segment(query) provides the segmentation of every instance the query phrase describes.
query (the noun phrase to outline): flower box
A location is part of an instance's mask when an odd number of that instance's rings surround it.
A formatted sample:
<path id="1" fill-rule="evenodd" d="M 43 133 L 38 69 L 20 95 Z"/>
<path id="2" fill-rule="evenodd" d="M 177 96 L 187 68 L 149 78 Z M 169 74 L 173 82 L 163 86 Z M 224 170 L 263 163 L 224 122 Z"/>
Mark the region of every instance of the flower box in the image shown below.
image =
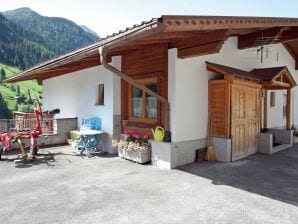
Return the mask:
<path id="1" fill-rule="evenodd" d="M 136 162 L 142 164 L 147 163 L 151 161 L 151 148 L 150 144 L 144 143 L 140 144 L 139 142 L 135 142 L 131 141 L 129 142 L 124 140 L 120 140 L 118 144 L 118 153 L 119 157 Z"/>

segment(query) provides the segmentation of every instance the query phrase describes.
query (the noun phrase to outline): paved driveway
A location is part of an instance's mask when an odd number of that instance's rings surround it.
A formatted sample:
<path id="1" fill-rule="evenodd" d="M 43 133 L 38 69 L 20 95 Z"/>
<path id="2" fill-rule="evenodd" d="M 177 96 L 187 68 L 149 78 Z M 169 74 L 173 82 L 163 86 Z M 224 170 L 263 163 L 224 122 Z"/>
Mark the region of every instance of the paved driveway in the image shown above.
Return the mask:
<path id="1" fill-rule="evenodd" d="M 232 163 L 209 163 L 191 164 L 183 167 L 179 170 L 160 170 L 149 165 L 144 166 L 129 162 L 116 157 L 98 157 L 87 159 L 72 155 L 69 147 L 56 148 L 43 150 L 47 155 L 46 159 L 37 163 L 17 166 L 12 161 L 0 161 L 0 223 L 6 224 L 15 223 L 114 223 L 263 223 L 298 223 L 298 147 L 271 156 L 257 155 Z"/>

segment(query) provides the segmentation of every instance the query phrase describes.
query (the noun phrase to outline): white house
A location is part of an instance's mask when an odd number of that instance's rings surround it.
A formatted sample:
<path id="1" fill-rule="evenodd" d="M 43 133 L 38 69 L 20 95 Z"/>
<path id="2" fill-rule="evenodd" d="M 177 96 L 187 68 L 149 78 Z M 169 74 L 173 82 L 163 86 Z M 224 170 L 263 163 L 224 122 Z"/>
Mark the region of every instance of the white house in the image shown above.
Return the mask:
<path id="1" fill-rule="evenodd" d="M 151 128 L 160 125 L 166 128 L 171 134 L 171 143 L 160 143 L 157 150 L 153 150 L 153 163 L 171 168 L 195 161 L 195 150 L 206 146 L 207 126 L 210 121 L 219 160 L 226 162 L 242 158 L 258 151 L 258 144 L 263 144 L 261 129 L 266 128 L 272 131 L 274 138 L 279 138 L 282 127 L 287 136 L 292 125 L 298 125 L 298 93 L 296 85 L 298 74 L 298 19 L 292 18 L 228 17 L 188 16 L 164 16 L 118 33 L 94 44 L 35 66 L 7 80 L 13 82 L 31 79 L 36 79 L 43 84 L 43 101 L 45 109 L 60 108 L 59 118 L 68 118 L 77 117 L 79 124 L 82 118 L 96 116 L 102 118 L 102 130 L 117 138 L 123 130 L 132 130 L 141 134 L 151 134 Z M 268 72 L 270 79 L 265 78 Z M 291 142 L 281 142 L 290 145 Z"/>

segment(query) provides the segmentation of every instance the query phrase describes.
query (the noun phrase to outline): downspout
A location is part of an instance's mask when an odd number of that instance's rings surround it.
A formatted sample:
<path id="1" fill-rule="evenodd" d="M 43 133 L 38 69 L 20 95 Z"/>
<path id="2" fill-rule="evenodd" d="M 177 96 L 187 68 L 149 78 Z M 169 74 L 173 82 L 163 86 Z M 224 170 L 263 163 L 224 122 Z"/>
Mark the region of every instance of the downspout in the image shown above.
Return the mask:
<path id="1" fill-rule="evenodd" d="M 138 82 L 129 76 L 129 75 L 125 74 L 116 68 L 107 63 L 107 53 L 109 48 L 113 47 L 118 46 L 121 44 L 123 44 L 124 40 L 122 40 L 121 43 L 117 42 L 118 43 L 104 45 L 103 47 L 99 48 L 99 53 L 101 58 L 101 62 L 104 68 L 105 68 L 110 71 L 114 74 L 118 76 L 122 79 L 126 81 L 133 86 L 138 88 L 140 89 L 149 95 L 157 98 L 165 107 L 165 130 L 169 132 L 169 104 L 168 100 L 164 97 L 154 92 Z M 125 38 L 126 42 L 130 42 L 137 38 L 149 36 L 150 34 L 157 33 L 157 31 L 153 30 L 146 30 L 138 36 L 131 39 Z M 160 32 L 163 30 L 163 27 L 158 29 L 158 32 Z"/>

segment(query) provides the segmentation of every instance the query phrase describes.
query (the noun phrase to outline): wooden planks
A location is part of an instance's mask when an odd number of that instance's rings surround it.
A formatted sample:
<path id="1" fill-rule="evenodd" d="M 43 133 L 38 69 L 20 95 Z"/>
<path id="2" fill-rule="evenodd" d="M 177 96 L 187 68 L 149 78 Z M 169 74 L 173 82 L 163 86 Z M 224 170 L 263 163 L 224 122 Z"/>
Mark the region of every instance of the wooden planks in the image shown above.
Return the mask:
<path id="1" fill-rule="evenodd" d="M 122 56 L 122 72 L 132 77 L 136 80 L 140 79 L 153 78 L 157 78 L 157 93 L 163 97 L 167 98 L 168 89 L 168 71 L 167 73 L 168 65 L 168 59 L 167 44 L 153 44 L 144 46 L 134 51 L 125 52 Z M 124 121 L 122 125 L 122 131 L 132 129 L 151 135 L 151 131 L 150 128 L 158 125 L 165 126 L 165 112 L 166 108 L 162 103 L 158 102 L 157 120 L 153 123 L 145 120 L 147 119 L 135 121 L 129 120 L 130 115 L 129 102 L 129 86 L 127 82 L 122 80 L 121 83 L 121 107 L 122 121 Z M 150 125 L 143 125 L 147 123 Z"/>
<path id="2" fill-rule="evenodd" d="M 183 49 L 192 47 L 204 44 L 206 44 L 223 40 L 225 40 L 227 36 L 228 30 L 214 30 L 216 31 L 212 31 L 206 32 L 190 38 L 181 39 L 177 41 L 175 41 L 171 44 L 171 48 L 172 47 L 180 49 Z"/>
<path id="3" fill-rule="evenodd" d="M 224 80 L 221 80 L 221 82 L 215 81 L 209 81 L 209 89 L 208 94 L 209 104 L 209 113 L 212 118 L 212 124 L 211 122 L 212 128 L 212 135 L 218 137 L 224 137 L 227 135 L 225 125 L 226 116 L 225 111 L 225 102 L 226 104 L 225 97 L 225 85 Z"/>
<path id="4" fill-rule="evenodd" d="M 257 147 L 256 142 L 257 136 L 260 131 L 260 103 L 259 92 L 260 88 L 248 87 L 241 86 L 232 84 L 231 97 L 231 127 L 232 149 L 232 161 L 240 159 L 257 152 Z"/>
<path id="5" fill-rule="evenodd" d="M 272 27 L 274 28 L 265 29 L 255 32 L 244 35 L 239 36 L 238 39 L 238 49 L 244 49 L 253 47 L 257 46 L 257 41 L 259 40 L 264 41 L 265 45 L 267 40 L 269 45 L 271 42 L 275 43 L 278 39 L 279 35 L 283 32 L 284 27 Z"/>
<path id="6" fill-rule="evenodd" d="M 261 85 L 253 82 L 240 80 L 229 76 L 222 80 L 213 80 L 209 81 L 208 99 L 209 101 L 208 110 L 212 117 L 212 128 L 213 136 L 216 137 L 231 138 L 232 144 L 232 160 L 236 160 L 247 156 L 256 152 L 256 142 L 257 136 L 260 130 L 260 100 L 259 93 Z"/>
<path id="7" fill-rule="evenodd" d="M 165 48 L 165 44 L 155 44 L 151 45 L 147 45 L 135 51 L 127 52 L 123 54 L 122 61 L 122 68 L 124 73 L 131 75 L 137 75 L 155 72 L 164 71 L 165 69 L 166 58 L 164 57 L 165 53 L 164 53 L 167 49 Z"/>
<path id="8" fill-rule="evenodd" d="M 218 53 L 222 46 L 224 42 L 225 41 L 218 41 L 210 43 L 209 43 L 191 47 L 182 49 L 178 49 L 178 57 L 183 59 L 184 58 L 195 57 L 209 54 Z"/>

